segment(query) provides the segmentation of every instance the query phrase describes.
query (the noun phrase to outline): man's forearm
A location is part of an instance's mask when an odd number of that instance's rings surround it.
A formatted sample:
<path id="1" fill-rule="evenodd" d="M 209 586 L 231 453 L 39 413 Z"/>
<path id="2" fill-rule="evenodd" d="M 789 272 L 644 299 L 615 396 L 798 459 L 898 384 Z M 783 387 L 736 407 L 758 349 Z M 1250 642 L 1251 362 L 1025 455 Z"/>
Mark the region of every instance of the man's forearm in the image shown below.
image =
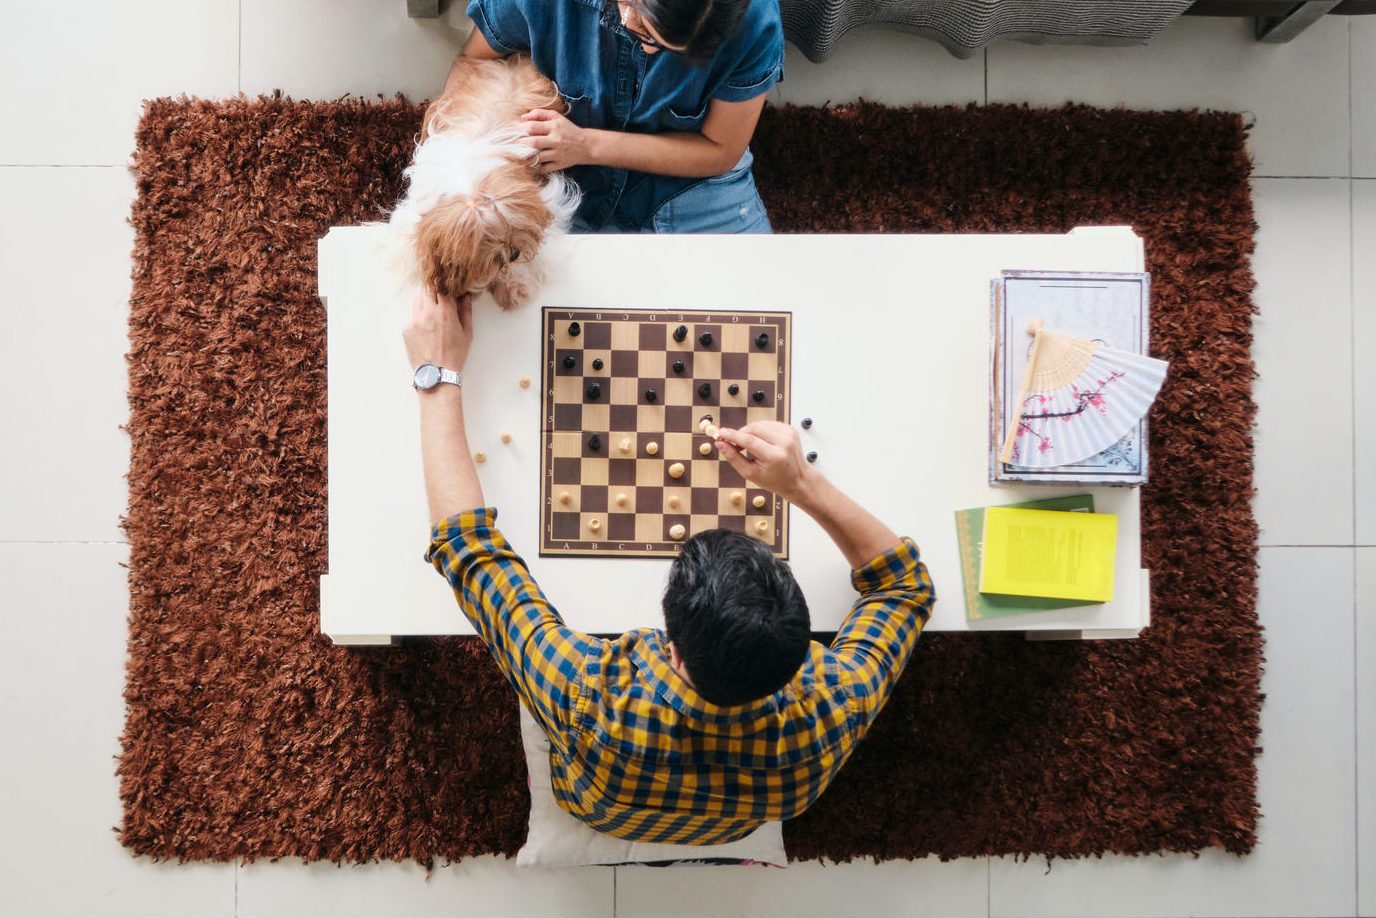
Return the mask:
<path id="1" fill-rule="evenodd" d="M 793 503 L 814 518 L 833 540 L 852 568 L 859 568 L 897 545 L 900 539 L 889 527 L 838 489 L 821 474 L 814 471 L 805 478 L 798 494 L 794 496 Z"/>
<path id="2" fill-rule="evenodd" d="M 714 141 L 699 132 L 673 132 L 658 134 L 643 134 L 593 129 L 587 129 L 592 164 L 670 176 L 701 178 L 718 175 L 731 170 L 745 150 L 735 150 Z"/>
<path id="3" fill-rule="evenodd" d="M 475 465 L 469 451 L 464 424 L 461 387 L 443 384 L 419 393 L 423 467 L 429 515 L 432 525 L 454 513 L 484 506 L 484 501 Z"/>

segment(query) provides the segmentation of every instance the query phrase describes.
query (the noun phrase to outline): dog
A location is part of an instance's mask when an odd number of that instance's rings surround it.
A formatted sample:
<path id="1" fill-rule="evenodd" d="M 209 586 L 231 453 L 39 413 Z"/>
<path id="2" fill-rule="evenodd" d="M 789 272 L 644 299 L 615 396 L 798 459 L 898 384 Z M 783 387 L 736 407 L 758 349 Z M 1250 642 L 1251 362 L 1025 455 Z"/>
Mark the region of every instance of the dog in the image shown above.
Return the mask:
<path id="1" fill-rule="evenodd" d="M 557 173 L 542 175 L 535 170 L 535 151 L 527 144 L 522 115 L 538 107 L 566 113 L 567 106 L 554 83 L 538 72 L 527 56 L 513 56 L 498 60 L 459 59 L 443 94 L 427 107 L 413 161 L 405 171 L 408 189 L 389 218 L 395 255 L 407 280 L 424 285 L 437 294 L 455 297 L 487 291 L 504 311 L 516 308 L 529 299 L 543 276 L 536 255 L 548 235 L 566 232 L 579 200 L 577 186 Z"/>

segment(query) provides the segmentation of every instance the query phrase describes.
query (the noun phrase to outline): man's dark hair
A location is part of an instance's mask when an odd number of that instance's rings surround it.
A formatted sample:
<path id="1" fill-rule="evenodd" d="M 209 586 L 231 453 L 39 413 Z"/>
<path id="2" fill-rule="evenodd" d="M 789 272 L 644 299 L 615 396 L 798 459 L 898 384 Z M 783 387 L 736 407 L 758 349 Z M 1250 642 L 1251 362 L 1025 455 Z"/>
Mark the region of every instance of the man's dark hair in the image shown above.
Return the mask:
<path id="1" fill-rule="evenodd" d="M 789 683 L 806 657 L 810 641 L 810 621 L 806 601 L 787 564 L 775 558 L 767 545 L 741 533 L 718 529 L 701 532 L 687 541 L 672 566 L 663 600 L 667 637 L 673 642 L 699 695 L 718 705 L 740 704 L 769 696 Z"/>
<path id="2" fill-rule="evenodd" d="M 636 0 L 637 4 L 664 40 L 671 45 L 685 47 L 681 53 L 691 60 L 702 62 L 712 59 L 721 45 L 734 35 L 741 19 L 749 4 L 749 0 Z"/>

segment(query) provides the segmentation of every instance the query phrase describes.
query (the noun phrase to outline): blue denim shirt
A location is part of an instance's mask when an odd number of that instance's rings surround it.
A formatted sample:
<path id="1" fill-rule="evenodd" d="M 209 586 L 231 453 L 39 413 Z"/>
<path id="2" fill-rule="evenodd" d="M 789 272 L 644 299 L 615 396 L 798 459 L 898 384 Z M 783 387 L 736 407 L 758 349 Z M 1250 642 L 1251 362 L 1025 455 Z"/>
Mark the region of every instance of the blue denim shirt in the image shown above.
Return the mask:
<path id="1" fill-rule="evenodd" d="M 583 127 L 641 133 L 700 131 L 711 100 L 742 101 L 765 94 L 782 77 L 784 41 L 778 0 L 752 0 L 736 32 L 706 65 L 694 66 L 679 55 L 663 51 L 646 55 L 637 40 L 621 26 L 615 3 L 598 0 L 469 0 L 466 10 L 493 49 L 502 54 L 529 52 L 537 69 L 554 81 L 570 107 L 569 119 Z M 608 228 L 636 231 L 650 224 L 656 210 L 665 202 L 702 179 L 663 176 L 600 166 L 578 166 L 567 171 L 584 192 L 577 216 L 592 230 Z"/>

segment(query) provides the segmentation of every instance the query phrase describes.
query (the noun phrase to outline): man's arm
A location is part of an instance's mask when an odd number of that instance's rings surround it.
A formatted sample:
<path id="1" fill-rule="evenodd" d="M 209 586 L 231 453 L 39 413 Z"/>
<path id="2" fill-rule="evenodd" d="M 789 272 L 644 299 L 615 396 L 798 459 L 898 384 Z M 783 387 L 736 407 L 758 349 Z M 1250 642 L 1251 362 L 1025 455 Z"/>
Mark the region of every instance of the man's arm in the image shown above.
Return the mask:
<path id="1" fill-rule="evenodd" d="M 861 595 L 844 622 L 830 648 L 842 661 L 850 675 L 852 694 L 862 714 L 862 734 L 889 697 L 918 640 L 919 633 L 930 616 L 936 593 L 914 542 L 900 538 L 881 521 L 835 487 L 821 473 L 804 461 L 796 430 L 777 421 L 750 425 L 740 430 L 720 429 L 717 447 L 730 464 L 746 478 L 781 495 L 812 516 L 832 538 L 852 569 L 852 584 Z"/>
<path id="2" fill-rule="evenodd" d="M 556 747 L 567 752 L 588 657 L 599 655 L 604 642 L 568 628 L 530 574 L 525 563 L 495 526 L 496 509 L 480 508 L 448 517 L 432 528 L 430 547 L 425 557 L 449 582 L 461 609 L 488 648 L 501 671 Z"/>
<path id="3" fill-rule="evenodd" d="M 419 392 L 422 439 L 422 458 L 429 516 L 432 526 L 459 510 L 484 506 L 480 482 L 467 443 L 463 412 L 463 394 L 461 388 L 450 385 L 441 385 L 432 390 Z"/>
<path id="4" fill-rule="evenodd" d="M 852 568 L 859 568 L 895 546 L 899 541 L 898 536 L 875 516 L 839 490 L 814 467 L 804 461 L 797 433 L 791 426 L 778 422 L 750 424 L 740 430 L 719 429 L 718 449 L 730 464 L 748 479 L 778 494 L 811 515 L 830 536 Z M 742 457 L 741 449 L 750 455 L 749 459 Z"/>
<path id="5" fill-rule="evenodd" d="M 484 506 L 481 486 L 466 438 L 461 387 L 442 383 L 429 390 L 417 390 L 420 407 L 422 458 L 429 517 L 433 526 L 452 513 Z M 412 369 L 427 361 L 461 373 L 471 343 L 472 299 L 466 296 L 457 302 L 423 293 L 414 297 L 411 320 L 404 333 Z"/>
<path id="6" fill-rule="evenodd" d="M 484 507 L 481 487 L 466 439 L 461 388 L 443 382 L 432 389 L 419 391 L 423 469 L 432 532 L 425 559 L 449 580 L 461 609 L 492 653 L 500 669 L 556 746 L 564 746 L 587 656 L 601 643 L 568 629 L 530 575 L 525 563 L 495 527 L 496 510 Z M 472 305 L 470 296 L 458 301 L 419 292 L 413 301 L 412 316 L 403 332 L 411 367 L 428 362 L 453 370 L 463 369 L 472 341 Z"/>
<path id="7" fill-rule="evenodd" d="M 920 559 L 917 546 L 908 538 L 864 564 L 853 566 L 852 585 L 860 595 L 839 629 L 829 649 L 842 661 L 850 678 L 851 696 L 861 717 L 861 736 L 887 701 L 918 642 L 921 631 L 930 617 L 936 595 L 928 572 Z"/>

